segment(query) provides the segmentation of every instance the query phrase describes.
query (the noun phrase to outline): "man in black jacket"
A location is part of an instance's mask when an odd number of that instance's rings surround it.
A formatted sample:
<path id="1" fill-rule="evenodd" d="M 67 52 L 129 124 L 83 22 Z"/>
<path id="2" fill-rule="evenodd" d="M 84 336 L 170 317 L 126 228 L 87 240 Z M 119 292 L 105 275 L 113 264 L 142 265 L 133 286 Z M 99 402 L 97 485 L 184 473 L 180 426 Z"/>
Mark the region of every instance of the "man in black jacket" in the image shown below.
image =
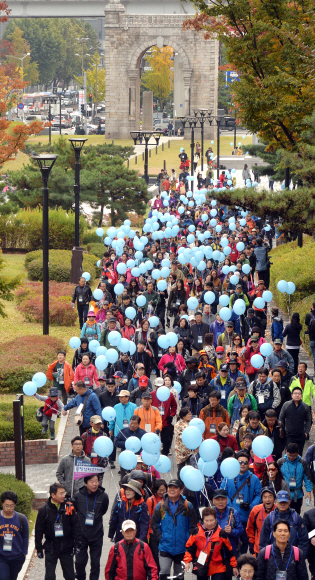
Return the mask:
<path id="1" fill-rule="evenodd" d="M 50 496 L 46 503 L 39 509 L 35 526 L 35 546 L 38 558 L 43 558 L 43 550 L 45 550 L 45 580 L 56 580 L 56 576 L 55 572 L 57 563 L 59 558 L 65 580 L 75 580 L 73 561 L 73 551 L 78 556 L 81 540 L 81 534 L 79 521 L 73 506 L 70 502 L 65 502 L 66 491 L 63 485 L 55 483 L 50 486 Z M 42 543 L 45 536 L 45 543 Z"/>
<path id="2" fill-rule="evenodd" d="M 196 356 L 192 356 L 187 358 L 186 365 L 186 369 L 180 374 L 179 381 L 182 387 L 181 398 L 182 398 L 188 395 L 188 386 L 191 385 L 196 386 L 196 374 L 198 371 L 197 367 L 198 365 L 198 360 Z"/>
<path id="3" fill-rule="evenodd" d="M 89 304 L 92 299 L 92 292 L 90 286 L 87 285 L 85 278 L 81 277 L 79 281 L 79 285 L 75 287 L 74 293 L 72 299 L 72 304 L 73 308 L 76 300 L 77 304 L 78 313 L 79 317 L 80 329 L 82 329 L 83 325 L 86 321 L 89 308 Z"/>
<path id="4" fill-rule="evenodd" d="M 99 480 L 97 475 L 90 475 L 84 478 L 85 487 L 81 488 L 74 496 L 74 505 L 77 512 L 80 524 L 82 536 L 80 551 L 76 557 L 76 576 L 77 580 L 85 580 L 86 576 L 85 570 L 88 559 L 88 547 L 90 551 L 90 560 L 91 564 L 90 575 L 90 580 L 98 580 L 100 572 L 100 561 L 103 543 L 104 530 L 103 525 L 103 516 L 107 513 L 109 502 L 108 496 L 103 487 L 99 486 Z"/>
<path id="5" fill-rule="evenodd" d="M 145 353 L 146 343 L 144 340 L 140 339 L 136 345 L 137 349 L 135 353 L 132 357 L 133 364 L 135 365 L 139 363 L 143 364 L 145 368 L 145 375 L 149 377 L 150 377 L 151 369 L 151 357 L 146 351 Z"/>
<path id="6" fill-rule="evenodd" d="M 125 353 L 120 353 L 120 358 L 113 364 L 108 367 L 106 373 L 108 377 L 112 377 L 117 371 L 121 372 L 124 386 L 121 388 L 127 388 L 129 382 L 133 375 L 133 367 L 130 360 L 129 356 L 129 352 Z"/>
<path id="7" fill-rule="evenodd" d="M 308 554 L 307 558 L 311 575 L 314 580 L 315 576 L 315 536 L 314 532 L 315 526 L 315 508 L 312 508 L 304 513 L 303 518 L 305 524 L 308 532 L 310 534 L 309 539 L 309 543 Z"/>
<path id="8" fill-rule="evenodd" d="M 280 413 L 279 419 L 284 426 L 287 440 L 287 444 L 291 442 L 298 444 L 299 450 L 299 454 L 303 456 L 303 449 L 306 439 L 309 439 L 309 434 L 312 422 L 311 413 L 311 409 L 307 404 L 302 402 L 302 389 L 299 387 L 295 387 L 292 392 L 292 402 L 286 402 L 283 406 Z"/>
<path id="9" fill-rule="evenodd" d="M 251 336 L 252 332 L 253 327 L 258 327 L 261 334 L 262 336 L 263 331 L 261 323 L 261 319 L 259 317 L 255 316 L 255 311 L 253 308 L 249 308 L 247 312 L 247 316 L 243 319 L 242 328 L 242 336 L 244 340 L 244 341 L 246 345 L 248 341 Z"/>
<path id="10" fill-rule="evenodd" d="M 276 368 L 280 370 L 281 374 L 281 387 L 285 385 L 287 387 L 289 387 L 291 380 L 294 375 L 293 374 L 289 369 L 289 365 L 286 361 L 283 360 L 279 361 L 276 367 Z"/>
<path id="11" fill-rule="evenodd" d="M 274 444 L 273 455 L 277 460 L 281 458 L 285 445 L 285 435 L 284 428 L 281 422 L 277 418 L 277 412 L 273 409 L 268 409 L 265 414 L 265 418 L 262 423 L 267 429 L 266 435 L 272 440 Z"/>
<path id="12" fill-rule="evenodd" d="M 195 316 L 196 323 L 190 327 L 190 335 L 192 350 L 192 356 L 198 356 L 199 351 L 203 349 L 204 337 L 209 331 L 209 325 L 202 322 L 202 312 L 198 311 Z"/>
<path id="13" fill-rule="evenodd" d="M 315 376 L 315 301 L 312 305 L 310 313 L 307 313 L 305 317 L 305 324 L 308 328 L 308 330 L 304 333 L 309 335 L 310 345 L 310 346 L 312 353 L 314 365 L 314 378 Z"/>

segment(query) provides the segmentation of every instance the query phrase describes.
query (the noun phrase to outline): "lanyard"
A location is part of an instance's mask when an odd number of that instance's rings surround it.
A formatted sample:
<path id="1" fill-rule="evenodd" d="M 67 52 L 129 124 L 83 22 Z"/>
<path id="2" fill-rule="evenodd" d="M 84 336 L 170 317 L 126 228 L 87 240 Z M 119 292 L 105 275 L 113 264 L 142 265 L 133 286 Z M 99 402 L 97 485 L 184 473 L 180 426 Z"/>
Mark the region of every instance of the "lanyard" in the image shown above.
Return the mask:
<path id="1" fill-rule="evenodd" d="M 293 548 L 291 545 L 291 549 L 290 556 L 287 563 L 286 570 L 286 572 L 290 563 L 291 558 L 293 550 Z M 272 551 L 274 559 L 274 560 L 277 570 L 279 569 L 275 558 L 274 551 L 274 546 L 272 543 Z"/>
<path id="2" fill-rule="evenodd" d="M 150 418 L 146 421 L 145 419 L 145 423 L 147 424 L 151 424 L 151 406 L 150 408 L 150 414 L 147 410 L 147 417 L 148 417 Z M 144 416 L 144 420 L 145 418 L 145 410 L 143 410 Z"/>
<path id="3" fill-rule="evenodd" d="M 126 409 L 126 405 L 123 405 L 123 407 L 124 417 L 129 418 L 127 416 Z"/>
<path id="4" fill-rule="evenodd" d="M 89 511 L 88 504 L 88 495 L 86 490 L 86 500 L 87 512 Z M 95 508 L 97 496 L 97 494 L 95 494 L 94 504 L 93 508 L 93 512 L 95 512 Z"/>
<path id="5" fill-rule="evenodd" d="M 128 359 L 128 366 L 127 370 L 125 374 L 129 375 L 128 374 L 130 365 L 130 361 Z M 121 369 L 123 374 L 124 374 L 123 370 L 123 366 L 122 361 L 120 361 L 121 363 Z"/>
<path id="6" fill-rule="evenodd" d="M 58 523 L 60 520 L 60 514 L 58 509 L 57 514 L 56 522 Z"/>
<path id="7" fill-rule="evenodd" d="M 137 352 L 137 364 L 139 361 L 139 354 L 141 354 L 142 356 L 141 357 L 141 361 L 139 362 L 143 362 L 143 357 L 143 353 L 138 353 L 138 350 Z"/>
<path id="8" fill-rule="evenodd" d="M 298 412 L 302 405 L 302 402 L 296 410 L 296 414 Z"/>
<path id="9" fill-rule="evenodd" d="M 202 335 L 201 328 L 201 324 L 196 326 L 198 326 L 198 334 L 201 335 Z"/>

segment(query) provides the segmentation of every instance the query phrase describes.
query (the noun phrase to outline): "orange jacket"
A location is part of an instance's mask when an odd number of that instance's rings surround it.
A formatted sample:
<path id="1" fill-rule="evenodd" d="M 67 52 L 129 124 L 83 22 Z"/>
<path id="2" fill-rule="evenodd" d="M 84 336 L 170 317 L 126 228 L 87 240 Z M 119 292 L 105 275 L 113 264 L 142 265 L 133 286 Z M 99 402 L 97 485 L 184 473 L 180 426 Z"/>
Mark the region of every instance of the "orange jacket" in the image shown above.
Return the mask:
<path id="1" fill-rule="evenodd" d="M 64 385 L 66 392 L 69 392 L 72 382 L 74 379 L 74 374 L 71 365 L 67 362 L 65 360 L 64 367 Z M 47 378 L 52 380 L 54 379 L 53 375 L 54 369 L 58 362 L 58 360 L 56 360 L 50 365 L 48 365 L 48 370 L 46 374 Z"/>
<path id="2" fill-rule="evenodd" d="M 268 514 L 265 509 L 263 503 L 258 505 L 254 506 L 249 515 L 246 531 L 250 543 L 254 545 L 254 551 L 257 556 L 259 552 L 259 545 L 260 535 L 263 523 Z M 273 511 L 276 505 L 274 505 L 271 511 Z"/>
<path id="3" fill-rule="evenodd" d="M 204 439 L 208 439 L 212 437 L 217 433 L 210 433 L 210 425 L 215 425 L 216 429 L 219 423 L 224 422 L 229 426 L 230 424 L 230 418 L 228 412 L 224 407 L 220 405 L 214 410 L 209 404 L 200 411 L 199 418 L 203 420 L 205 424 L 205 429 L 203 437 Z"/>
<path id="4" fill-rule="evenodd" d="M 217 374 L 213 365 L 210 365 L 210 363 L 206 363 L 205 365 L 200 362 L 198 368 L 199 371 L 204 371 L 206 375 L 206 377 L 211 370 L 211 380 L 215 378 L 217 375 Z"/>
<path id="5" fill-rule="evenodd" d="M 156 497 L 157 496 L 153 495 L 147 499 L 146 504 L 147 504 L 150 517 L 150 523 L 148 533 L 148 540 L 153 531 L 151 527 L 151 520 L 153 516 L 153 514 L 157 505 L 161 500 L 156 498 Z"/>
<path id="6" fill-rule="evenodd" d="M 155 407 L 151 405 L 150 410 L 146 410 L 142 407 L 136 408 L 134 414 L 139 416 L 141 420 L 140 423 L 140 428 L 144 430 L 146 424 L 151 424 L 151 432 L 155 432 L 157 429 L 162 430 L 162 419 L 159 410 Z"/>
<path id="7" fill-rule="evenodd" d="M 204 530 L 200 524 L 198 524 L 198 534 L 190 536 L 186 544 L 186 550 L 183 561 L 186 563 L 192 562 L 195 548 L 196 548 L 196 559 L 198 559 L 200 552 L 203 551 L 209 555 L 211 550 L 214 549 L 209 563 L 208 576 L 219 573 L 226 573 L 226 567 L 223 561 L 222 553 L 224 549 L 224 554 L 227 560 L 229 560 L 231 567 L 235 568 L 237 565 L 236 559 L 233 553 L 232 547 L 226 533 L 217 525 L 214 530 L 209 542 L 207 544 Z"/>

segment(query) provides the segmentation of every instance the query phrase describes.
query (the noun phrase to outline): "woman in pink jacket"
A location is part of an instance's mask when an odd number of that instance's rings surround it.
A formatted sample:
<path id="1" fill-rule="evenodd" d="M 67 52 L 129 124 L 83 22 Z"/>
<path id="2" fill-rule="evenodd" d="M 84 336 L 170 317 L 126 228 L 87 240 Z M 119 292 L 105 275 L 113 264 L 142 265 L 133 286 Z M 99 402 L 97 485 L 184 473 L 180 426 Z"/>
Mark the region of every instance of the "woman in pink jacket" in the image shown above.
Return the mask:
<path id="1" fill-rule="evenodd" d="M 90 358 L 89 354 L 84 354 L 82 357 L 82 362 L 77 366 L 74 377 L 74 385 L 77 381 L 82 380 L 88 388 L 93 386 L 94 383 L 98 388 L 99 386 L 98 375 L 95 366 L 90 362 Z"/>
<path id="2" fill-rule="evenodd" d="M 163 355 L 160 360 L 158 364 L 158 368 L 163 372 L 163 374 L 167 372 L 167 369 L 164 369 L 164 365 L 165 365 L 170 362 L 174 363 L 176 367 L 178 374 L 179 374 L 186 368 L 186 364 L 184 359 L 182 355 L 178 354 L 176 351 L 176 347 L 171 347 L 171 345 L 168 349 L 168 353 Z"/>

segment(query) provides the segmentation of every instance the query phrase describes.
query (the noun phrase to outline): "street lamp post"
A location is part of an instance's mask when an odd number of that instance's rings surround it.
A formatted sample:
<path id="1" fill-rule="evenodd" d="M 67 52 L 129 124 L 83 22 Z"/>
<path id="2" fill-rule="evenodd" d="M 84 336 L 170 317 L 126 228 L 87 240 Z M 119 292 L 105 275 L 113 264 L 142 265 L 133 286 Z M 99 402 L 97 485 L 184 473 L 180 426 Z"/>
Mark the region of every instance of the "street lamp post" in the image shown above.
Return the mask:
<path id="1" fill-rule="evenodd" d="M 88 138 L 70 138 L 69 140 L 72 146 L 75 153 L 75 183 L 74 187 L 75 201 L 75 247 L 79 247 L 80 239 L 80 227 L 79 220 L 80 214 L 79 210 L 80 198 L 80 154 L 82 149 L 84 145 Z"/>
<path id="2" fill-rule="evenodd" d="M 219 179 L 220 163 L 220 128 L 225 126 L 225 117 L 216 117 L 217 129 L 217 179 Z"/>
<path id="3" fill-rule="evenodd" d="M 17 59 L 21 61 L 22 75 L 22 79 L 24 82 L 24 60 L 28 55 L 29 57 L 30 53 L 26 53 L 23 57 L 19 57 L 12 55 L 8 55 L 9 57 Z M 22 116 L 22 120 L 24 120 L 24 110 L 23 108 Z"/>
<path id="4" fill-rule="evenodd" d="M 148 166 L 148 144 L 151 137 L 153 136 L 158 147 L 160 138 L 162 132 L 158 131 L 142 131 L 131 131 L 130 134 L 136 146 L 138 140 L 140 145 L 141 144 L 140 140 L 143 138 L 145 142 L 145 155 L 144 170 L 145 180 L 147 184 L 149 183 Z"/>
<path id="5" fill-rule="evenodd" d="M 42 234 L 43 242 L 43 335 L 49 335 L 49 215 L 48 192 L 48 180 L 50 172 L 58 156 L 53 154 L 43 154 L 41 155 L 33 155 L 32 157 L 37 163 L 41 172 L 43 185 L 43 230 Z"/>
<path id="6" fill-rule="evenodd" d="M 207 109 L 203 109 L 199 108 L 198 110 L 194 111 L 195 117 L 196 119 L 197 117 L 201 127 L 201 158 L 202 156 L 201 163 L 201 171 L 203 171 L 204 157 L 204 124 L 206 120 L 209 120 L 211 126 L 212 120 L 211 116 L 212 112 Z M 199 114 L 200 116 L 197 115 Z"/>
<path id="7" fill-rule="evenodd" d="M 86 37 L 82 38 L 76 38 L 77 42 L 81 44 L 82 50 L 82 86 L 83 86 L 84 68 L 84 44 L 86 44 L 90 39 Z"/>

